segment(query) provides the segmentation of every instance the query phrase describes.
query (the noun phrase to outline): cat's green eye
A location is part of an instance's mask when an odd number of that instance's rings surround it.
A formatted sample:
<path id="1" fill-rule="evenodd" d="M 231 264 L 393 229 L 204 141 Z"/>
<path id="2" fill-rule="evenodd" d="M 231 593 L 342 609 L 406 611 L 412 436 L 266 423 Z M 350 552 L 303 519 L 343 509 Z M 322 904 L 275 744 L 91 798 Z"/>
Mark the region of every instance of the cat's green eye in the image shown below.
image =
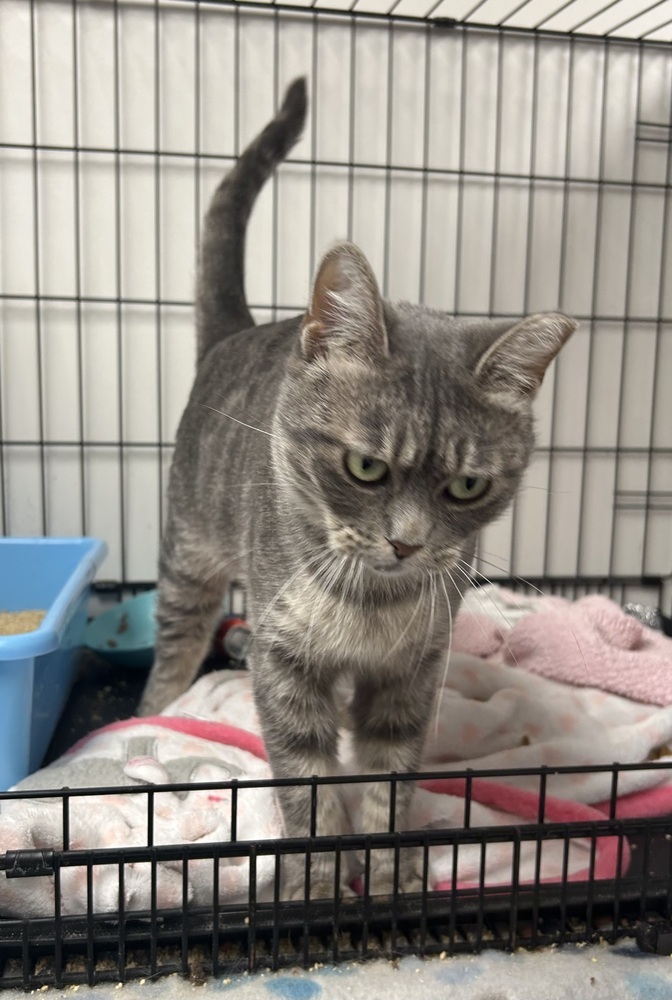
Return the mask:
<path id="1" fill-rule="evenodd" d="M 446 498 L 463 503 L 467 503 L 480 498 L 486 493 L 490 485 L 490 480 L 481 477 L 471 476 L 457 477 L 450 482 L 445 491 Z"/>
<path id="2" fill-rule="evenodd" d="M 369 484 L 375 484 L 381 482 L 386 476 L 388 472 L 388 464 L 379 459 L 353 451 L 348 451 L 345 457 L 345 464 L 348 471 L 352 477 L 361 482 Z"/>

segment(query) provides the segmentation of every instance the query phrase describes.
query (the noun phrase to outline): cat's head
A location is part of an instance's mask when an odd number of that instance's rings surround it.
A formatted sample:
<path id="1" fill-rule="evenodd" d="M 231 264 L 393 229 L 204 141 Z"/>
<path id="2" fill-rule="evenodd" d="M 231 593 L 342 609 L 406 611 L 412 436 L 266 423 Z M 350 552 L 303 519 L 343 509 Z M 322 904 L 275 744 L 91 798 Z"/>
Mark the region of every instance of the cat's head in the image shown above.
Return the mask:
<path id="1" fill-rule="evenodd" d="M 275 460 L 285 498 L 313 525 L 330 553 L 354 557 L 376 575 L 405 579 L 432 570 L 450 569 L 479 529 L 504 510 L 516 491 L 534 446 L 532 404 L 547 367 L 577 324 L 561 314 L 534 315 L 514 324 L 498 322 L 461 324 L 440 313 L 417 306 L 384 303 L 368 262 L 355 246 L 342 242 L 326 254 L 318 270 L 310 305 L 301 325 L 299 343 L 282 391 L 276 417 Z"/>

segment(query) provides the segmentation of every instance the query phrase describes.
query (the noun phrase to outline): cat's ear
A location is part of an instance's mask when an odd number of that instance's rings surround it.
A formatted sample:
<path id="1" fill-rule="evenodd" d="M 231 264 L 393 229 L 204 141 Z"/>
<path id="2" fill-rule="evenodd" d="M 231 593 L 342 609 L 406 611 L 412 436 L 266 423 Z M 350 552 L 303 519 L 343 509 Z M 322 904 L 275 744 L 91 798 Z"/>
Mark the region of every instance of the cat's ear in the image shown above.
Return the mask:
<path id="1" fill-rule="evenodd" d="M 504 332 L 480 355 L 474 370 L 475 376 L 485 391 L 506 398 L 515 405 L 523 400 L 533 398 L 541 386 L 546 369 L 577 326 L 575 321 L 560 313 L 533 314 Z"/>
<path id="2" fill-rule="evenodd" d="M 311 302 L 301 326 L 301 348 L 303 356 L 310 361 L 337 351 L 362 361 L 371 363 L 388 353 L 388 343 L 384 320 L 382 300 L 373 271 L 362 252 L 351 243 L 343 242 L 337 244 L 325 254 L 318 269 L 313 288 Z"/>

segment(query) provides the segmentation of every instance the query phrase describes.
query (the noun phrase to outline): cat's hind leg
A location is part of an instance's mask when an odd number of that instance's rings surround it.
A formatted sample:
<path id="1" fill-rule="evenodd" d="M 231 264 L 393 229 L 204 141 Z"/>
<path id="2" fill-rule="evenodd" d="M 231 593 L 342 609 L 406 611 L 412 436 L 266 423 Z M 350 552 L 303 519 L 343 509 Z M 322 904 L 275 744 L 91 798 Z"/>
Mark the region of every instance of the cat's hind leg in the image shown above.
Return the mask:
<path id="1" fill-rule="evenodd" d="M 145 716 L 156 714 L 188 688 L 195 678 L 208 651 L 229 581 L 226 559 L 216 562 L 209 543 L 170 524 L 163 539 L 160 561 L 156 615 L 156 636 L 155 659 L 138 710 L 138 715 Z"/>

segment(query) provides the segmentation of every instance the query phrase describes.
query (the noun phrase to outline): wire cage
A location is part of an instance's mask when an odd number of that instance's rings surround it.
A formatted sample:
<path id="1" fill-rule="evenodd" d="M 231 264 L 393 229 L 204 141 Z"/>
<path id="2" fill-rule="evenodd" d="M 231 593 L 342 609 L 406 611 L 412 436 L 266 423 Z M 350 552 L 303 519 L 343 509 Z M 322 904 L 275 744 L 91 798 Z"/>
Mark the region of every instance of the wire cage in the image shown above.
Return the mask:
<path id="1" fill-rule="evenodd" d="M 546 379 L 538 403 L 538 451 L 511 512 L 483 533 L 476 573 L 574 597 L 591 591 L 672 608 L 672 313 L 671 246 L 672 12 L 669 3 L 527 0 L 365 0 L 307 4 L 189 0 L 5 0 L 0 10 L 0 513 L 3 535 L 95 535 L 110 544 L 106 574 L 120 591 L 154 579 L 174 435 L 192 380 L 195 353 L 192 312 L 195 251 L 201 216 L 212 189 L 246 143 L 271 116 L 288 81 L 307 74 L 311 101 L 306 134 L 258 200 L 248 236 L 248 297 L 258 322 L 303 311 L 317 255 L 338 235 L 352 239 L 364 249 L 388 298 L 415 300 L 466 318 L 511 317 L 559 307 L 582 324 Z M 144 846 L 81 851 L 70 842 L 70 810 L 85 791 L 33 792 L 59 809 L 62 848 L 5 854 L 1 878 L 52 878 L 53 914 L 29 919 L 0 919 L 0 988 L 117 980 L 172 971 L 221 971 L 410 952 L 425 954 L 618 937 L 647 917 L 645 944 L 655 949 L 669 931 L 672 874 L 668 819 L 617 819 L 615 805 L 624 766 L 612 765 L 604 818 L 553 822 L 545 805 L 552 773 L 542 768 L 523 774 L 537 803 L 530 824 L 481 828 L 470 820 L 475 791 L 494 774 L 450 771 L 449 779 L 461 782 L 465 813 L 455 829 L 291 841 L 246 841 L 236 837 L 236 802 L 255 782 L 212 785 L 231 803 L 231 843 L 156 846 L 153 839 L 154 798 L 167 789 L 126 790 L 147 802 L 147 837 Z M 365 860 L 363 899 L 282 903 L 257 893 L 258 866 L 270 858 L 276 890 L 284 854 L 360 850 Z M 376 900 L 365 893 L 372 851 L 416 845 L 424 855 L 424 892 Z M 93 886 L 99 871 L 113 871 L 119 888 L 135 864 L 150 866 L 151 893 L 145 909 L 112 911 L 96 911 Z M 237 904 L 219 902 L 219 864 L 241 858 L 249 868 L 249 892 Z M 448 892 L 427 892 L 428 856 L 437 845 L 448 846 L 456 858 Z M 161 907 L 158 873 L 165 862 L 184 873 L 182 903 Z M 208 905 L 187 904 L 188 871 L 209 864 L 213 889 Z M 494 887 L 485 884 L 486 856 L 499 845 L 510 853 L 510 879 Z M 82 913 L 69 912 L 61 889 L 75 869 L 90 887 Z M 457 857 L 464 850 L 477 851 L 480 873 L 469 887 L 457 884 Z M 561 878 L 550 885 L 541 880 L 541 855 L 552 843 L 560 852 Z M 588 845 L 584 877 L 569 878 L 571 844 Z M 609 879 L 599 873 L 604 850 L 613 858 Z M 321 781 L 308 782 L 313 813 Z M 384 777 L 393 790 L 405 776 Z"/>

